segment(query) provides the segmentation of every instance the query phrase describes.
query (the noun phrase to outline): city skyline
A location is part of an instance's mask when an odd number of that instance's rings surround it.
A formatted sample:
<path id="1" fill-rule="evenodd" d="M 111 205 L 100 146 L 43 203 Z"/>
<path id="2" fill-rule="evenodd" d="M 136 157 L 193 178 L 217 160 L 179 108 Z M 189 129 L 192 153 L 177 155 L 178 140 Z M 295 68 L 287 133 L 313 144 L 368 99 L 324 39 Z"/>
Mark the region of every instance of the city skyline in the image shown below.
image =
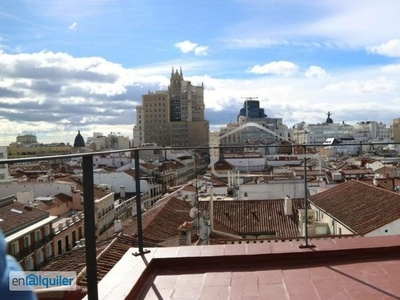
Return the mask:
<path id="1" fill-rule="evenodd" d="M 66 3 L 51 1 L 2 1 L 0 8 L 0 116 L 2 123 L 0 146 L 15 141 L 16 136 L 25 132 L 35 132 L 39 142 L 73 142 L 79 129 L 85 139 L 94 132 L 117 132 L 130 137 L 136 120 L 135 106 L 141 104 L 141 96 L 149 91 L 167 90 L 171 68 L 182 68 L 184 77 L 195 85 L 204 84 L 205 117 L 210 121 L 210 129 L 214 130 L 235 121 L 245 97 L 257 97 L 269 117 L 281 118 L 289 127 L 298 122 L 319 123 L 325 121 L 327 111 L 333 112 L 332 119 L 336 122 L 381 121 L 389 125 L 393 119 L 399 117 L 400 103 L 398 94 L 400 78 L 400 30 L 397 25 L 397 14 L 400 4 L 396 1 L 324 1 L 322 5 L 309 1 L 202 1 L 189 3 L 182 1 L 147 1 L 119 2 L 118 6 L 113 1 L 70 1 Z"/>

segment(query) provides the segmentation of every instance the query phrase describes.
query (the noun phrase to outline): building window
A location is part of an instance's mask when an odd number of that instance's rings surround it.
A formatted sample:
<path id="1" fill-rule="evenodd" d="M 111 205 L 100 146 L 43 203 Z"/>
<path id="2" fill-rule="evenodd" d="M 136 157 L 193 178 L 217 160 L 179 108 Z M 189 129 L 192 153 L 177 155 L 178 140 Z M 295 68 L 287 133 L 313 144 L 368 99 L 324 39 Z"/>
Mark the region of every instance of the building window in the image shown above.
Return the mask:
<path id="1" fill-rule="evenodd" d="M 41 236 L 41 231 L 40 230 L 36 230 L 35 233 L 35 242 L 40 242 L 42 237 Z"/>
<path id="2" fill-rule="evenodd" d="M 14 257 L 15 256 L 19 253 L 19 246 L 18 242 L 15 242 L 11 244 L 11 253 Z"/>
<path id="3" fill-rule="evenodd" d="M 24 239 L 24 247 L 26 248 L 30 246 L 31 245 L 30 236 L 28 235 L 29 236 L 25 236 Z"/>
<path id="4" fill-rule="evenodd" d="M 52 255 L 52 250 L 50 245 L 46 245 L 45 250 L 45 255 L 46 259 L 51 257 Z"/>
<path id="5" fill-rule="evenodd" d="M 57 247 L 58 245 L 58 255 L 61 255 L 63 253 L 62 244 L 62 240 L 58 240 Z"/>
<path id="6" fill-rule="evenodd" d="M 50 234 L 50 230 L 49 225 L 46 225 L 44 228 L 45 236 L 51 235 Z"/>
<path id="7" fill-rule="evenodd" d="M 43 254 L 41 250 L 39 251 L 37 251 L 36 254 L 36 264 L 38 265 L 42 263 L 43 261 Z"/>
<path id="8" fill-rule="evenodd" d="M 26 271 L 30 271 L 33 270 L 33 261 L 32 257 L 28 257 L 25 261 L 25 269 Z"/>

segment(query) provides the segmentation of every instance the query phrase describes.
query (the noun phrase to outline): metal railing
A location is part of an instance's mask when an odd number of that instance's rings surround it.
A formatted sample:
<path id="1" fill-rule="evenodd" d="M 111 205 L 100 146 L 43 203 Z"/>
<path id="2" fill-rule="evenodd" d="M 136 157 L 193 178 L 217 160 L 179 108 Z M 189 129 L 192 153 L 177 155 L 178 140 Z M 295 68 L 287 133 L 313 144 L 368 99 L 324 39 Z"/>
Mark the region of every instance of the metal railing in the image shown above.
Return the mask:
<path id="1" fill-rule="evenodd" d="M 85 220 L 84 226 L 85 230 L 87 286 L 88 292 L 88 299 L 93 300 L 98 299 L 97 278 L 97 264 L 96 255 L 92 255 L 96 252 L 96 238 L 95 234 L 96 230 L 95 219 L 94 194 L 93 159 L 94 155 L 99 155 L 130 152 L 133 152 L 135 174 L 136 199 L 138 252 L 134 255 L 143 255 L 146 251 L 143 244 L 142 219 L 140 181 L 139 152 L 145 150 L 154 150 L 154 148 L 134 148 L 129 149 L 95 152 L 50 156 L 22 158 L 16 159 L 0 159 L 0 165 L 4 164 L 25 163 L 27 162 L 57 160 L 63 159 L 82 158 L 84 208 Z M 304 200 L 304 207 L 307 207 L 307 158 L 306 156 L 308 148 L 314 148 L 332 146 L 340 146 L 338 145 L 312 144 L 294 144 L 290 145 L 262 145 L 240 146 L 202 147 L 172 147 L 167 149 L 182 150 L 204 150 L 206 151 L 219 149 L 220 151 L 237 149 L 274 148 L 301 148 L 303 153 L 298 155 L 304 155 L 304 185 L 305 189 Z M 361 146 L 367 146 L 371 147 L 379 145 L 391 145 L 400 143 L 349 143 L 342 146 Z M 308 230 L 305 230 L 304 243 L 301 247 L 314 247 L 309 243 Z M 307 220 L 307 209 L 305 209 L 305 217 Z M 161 146 L 160 149 L 165 149 Z"/>

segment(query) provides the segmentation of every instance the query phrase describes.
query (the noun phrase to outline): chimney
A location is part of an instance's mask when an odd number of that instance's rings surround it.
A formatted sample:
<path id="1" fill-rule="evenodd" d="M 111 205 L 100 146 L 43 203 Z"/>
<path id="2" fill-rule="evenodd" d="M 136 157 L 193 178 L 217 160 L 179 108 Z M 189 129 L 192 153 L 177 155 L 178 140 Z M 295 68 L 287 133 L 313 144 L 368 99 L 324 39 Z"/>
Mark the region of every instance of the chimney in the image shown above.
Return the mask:
<path id="1" fill-rule="evenodd" d="M 249 200 L 248 194 L 246 191 L 244 194 L 243 200 Z"/>
<path id="2" fill-rule="evenodd" d="M 121 220 L 118 219 L 114 221 L 114 233 L 118 233 L 122 231 L 122 224 Z"/>
<path id="3" fill-rule="evenodd" d="M 319 178 L 319 188 L 326 188 L 326 182 L 323 178 Z"/>
<path id="4" fill-rule="evenodd" d="M 284 199 L 284 214 L 287 216 L 289 216 L 293 214 L 292 203 L 292 199 L 287 195 Z"/>
<path id="5" fill-rule="evenodd" d="M 192 228 L 192 224 L 188 222 L 184 222 L 183 224 L 178 227 L 179 233 L 179 246 L 186 246 L 191 245 L 192 241 L 191 242 Z"/>
<path id="6" fill-rule="evenodd" d="M 81 241 L 81 246 L 85 246 L 85 238 L 83 238 L 79 241 Z"/>
<path id="7" fill-rule="evenodd" d="M 120 189 L 120 198 L 124 198 L 123 199 L 126 197 L 125 190 L 125 186 L 121 186 Z"/>

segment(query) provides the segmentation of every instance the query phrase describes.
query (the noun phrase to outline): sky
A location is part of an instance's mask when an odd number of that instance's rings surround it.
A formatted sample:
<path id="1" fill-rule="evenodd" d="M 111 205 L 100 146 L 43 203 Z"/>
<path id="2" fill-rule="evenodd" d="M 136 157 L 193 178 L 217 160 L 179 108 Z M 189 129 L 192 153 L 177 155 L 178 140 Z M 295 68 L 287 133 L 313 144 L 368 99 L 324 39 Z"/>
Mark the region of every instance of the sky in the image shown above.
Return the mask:
<path id="1" fill-rule="evenodd" d="M 310 124 L 324 122 L 330 110 L 333 121 L 351 124 L 362 121 L 378 121 L 390 125 L 393 119 L 400 117 L 400 28 L 398 18 L 400 11 L 400 1 L 396 0 L 323 0 L 201 0 L 186 1 L 178 0 L 84 0 L 2 0 L 0 7 L 0 146 L 14 142 L 18 134 L 35 133 L 41 143 L 56 142 L 73 143 L 78 130 L 86 138 L 99 131 L 106 135 L 113 132 L 132 138 L 132 130 L 136 120 L 135 107 L 141 104 L 141 95 L 154 91 L 167 89 L 172 68 L 183 70 L 184 79 L 205 87 L 206 117 L 213 131 L 231 122 L 235 122 L 246 97 L 258 98 L 268 117 L 281 118 L 286 125 L 290 126 L 303 121 Z"/>

